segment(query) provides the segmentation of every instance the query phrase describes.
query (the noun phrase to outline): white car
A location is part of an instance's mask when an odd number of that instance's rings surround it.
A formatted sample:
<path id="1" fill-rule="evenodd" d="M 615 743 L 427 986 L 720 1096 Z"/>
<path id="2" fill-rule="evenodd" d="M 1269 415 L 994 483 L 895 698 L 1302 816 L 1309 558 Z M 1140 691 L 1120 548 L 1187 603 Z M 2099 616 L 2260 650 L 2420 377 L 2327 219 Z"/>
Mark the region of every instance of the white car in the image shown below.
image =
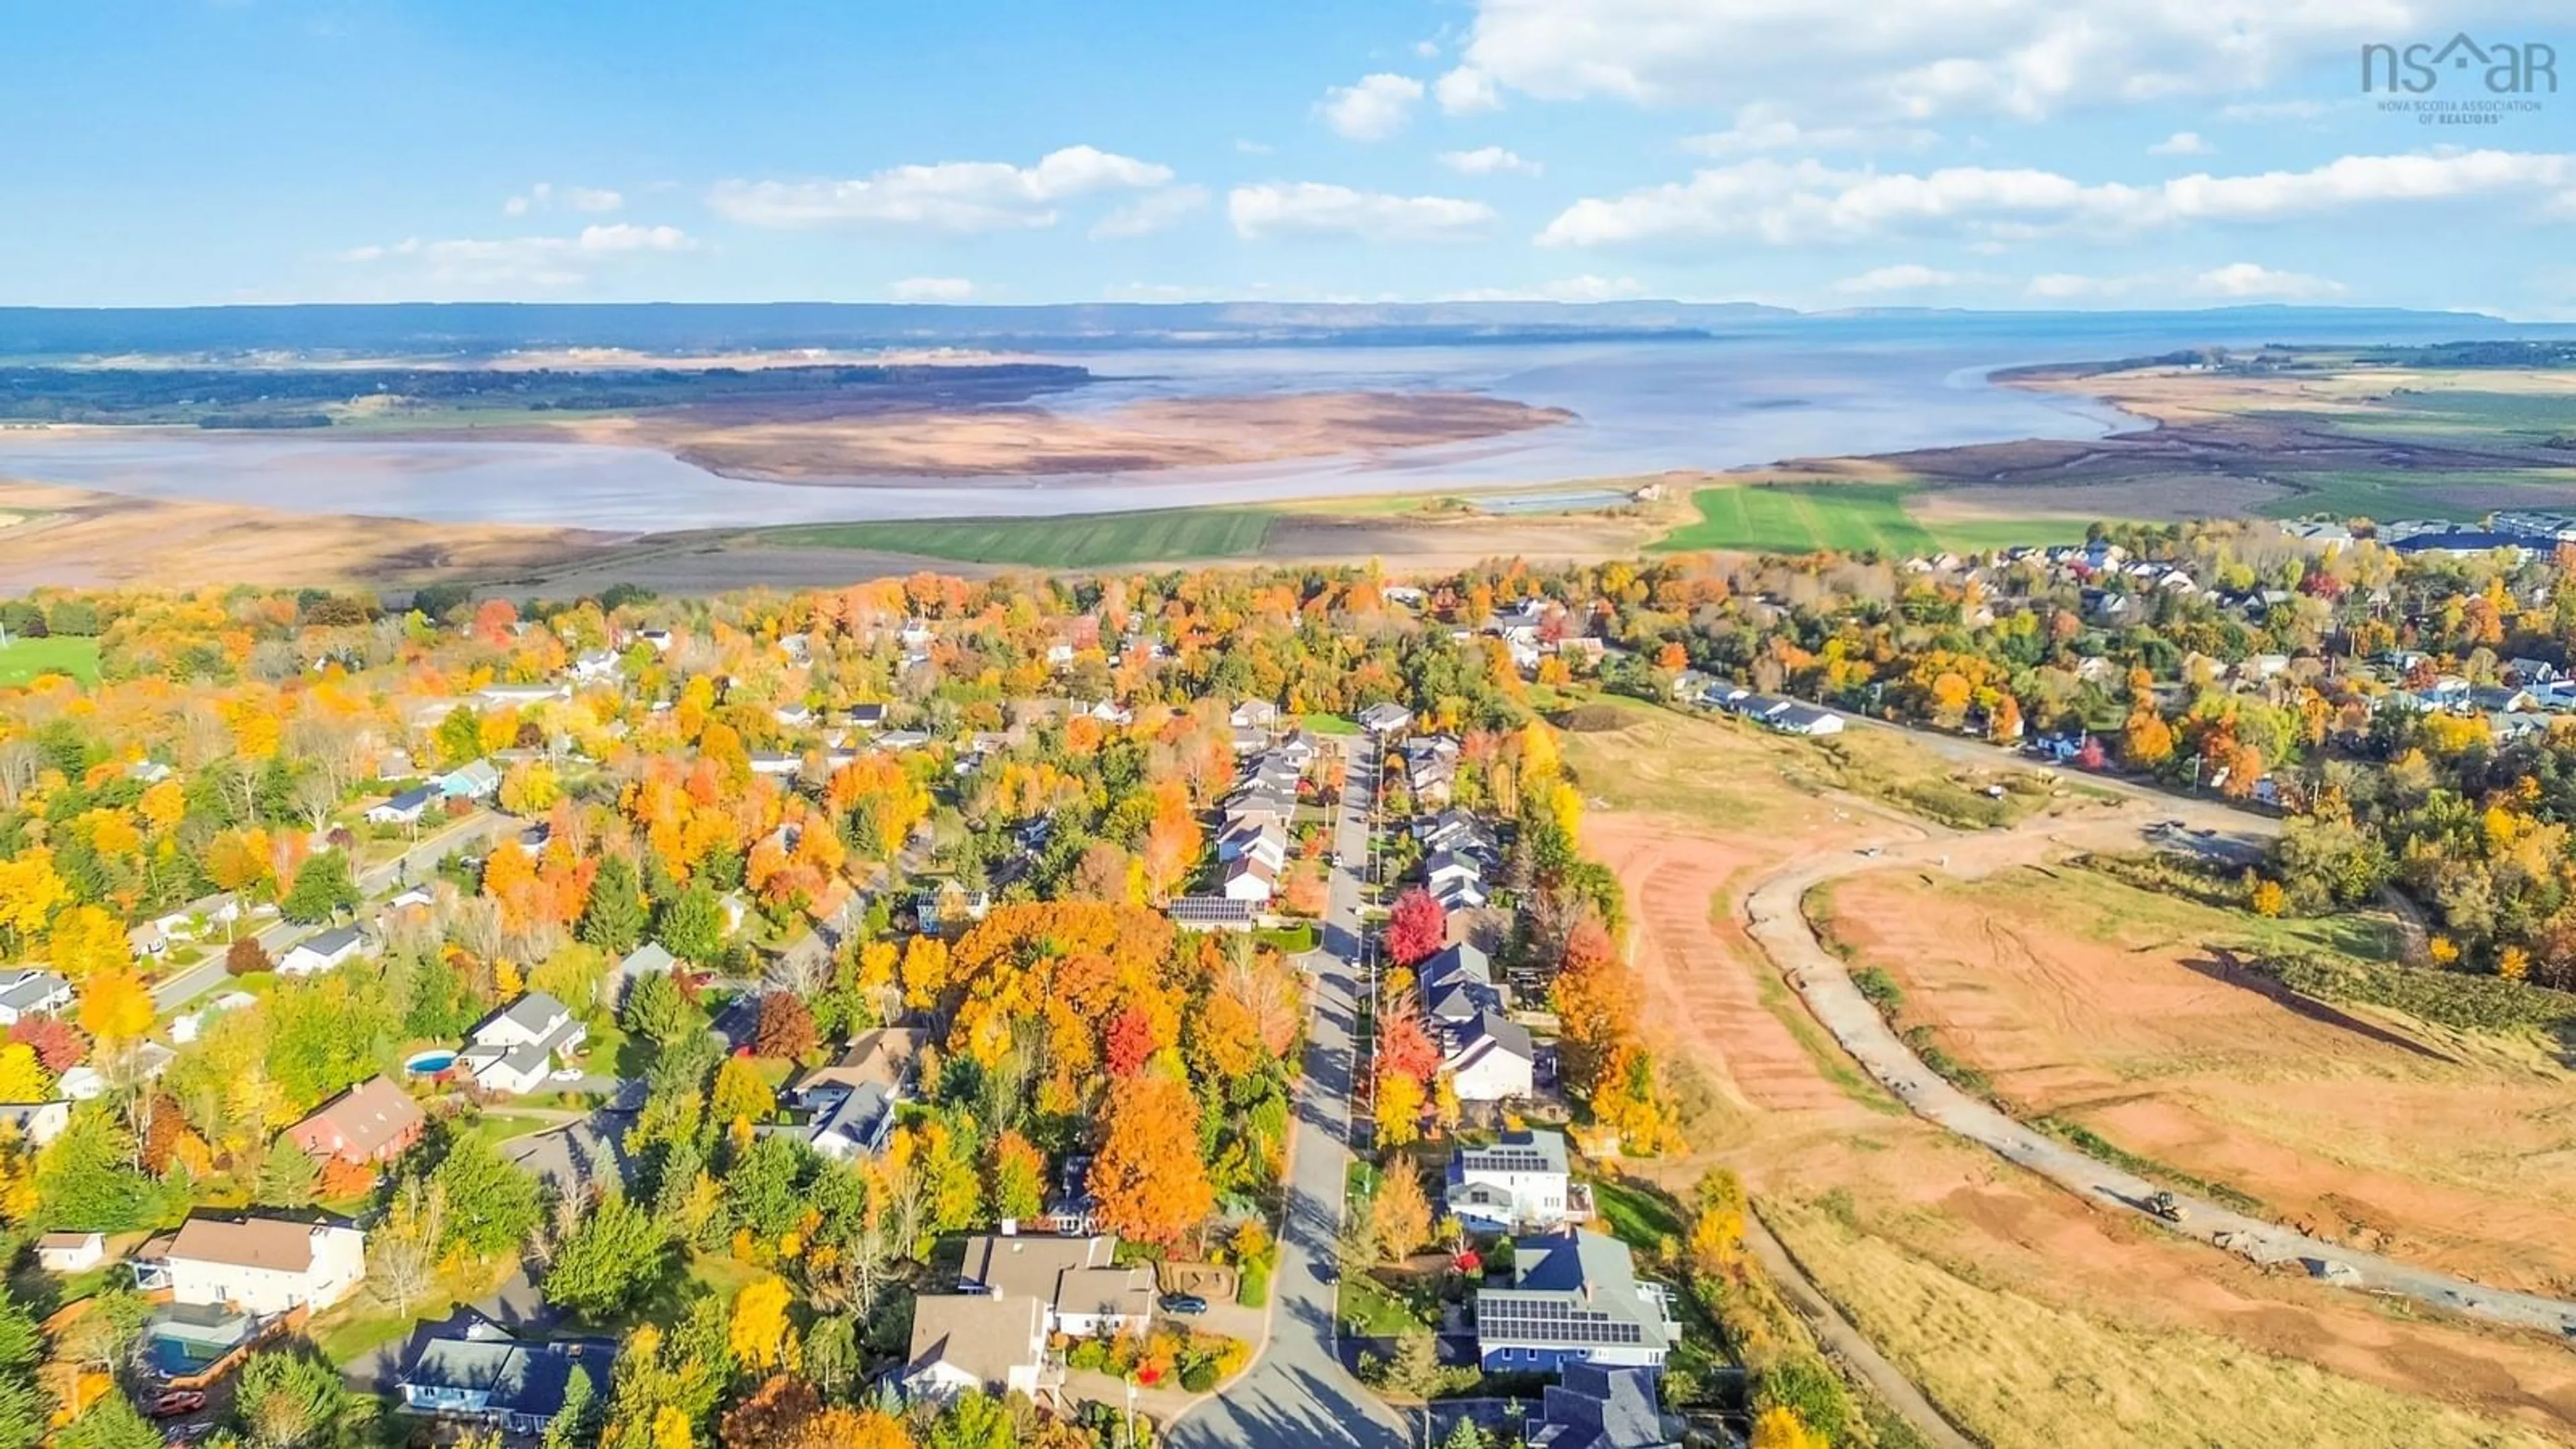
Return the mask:
<path id="1" fill-rule="evenodd" d="M 584 1069 L 577 1067 L 565 1067 L 552 1072 L 550 1080 L 560 1083 L 578 1082 L 588 1075 Z"/>

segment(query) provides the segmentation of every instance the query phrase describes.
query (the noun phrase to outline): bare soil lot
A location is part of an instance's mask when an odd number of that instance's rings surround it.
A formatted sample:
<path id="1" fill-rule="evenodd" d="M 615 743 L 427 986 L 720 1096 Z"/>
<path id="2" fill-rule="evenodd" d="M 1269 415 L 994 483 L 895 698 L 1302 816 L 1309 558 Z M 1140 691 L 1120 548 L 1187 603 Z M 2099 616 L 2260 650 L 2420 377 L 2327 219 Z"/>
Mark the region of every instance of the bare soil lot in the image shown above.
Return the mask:
<path id="1" fill-rule="evenodd" d="M 2168 1236 L 2126 1215 L 2109 1215 L 1905 1113 L 1840 1054 L 1741 929 L 1735 910 L 1748 885 L 1796 857 L 1929 830 L 1820 785 L 1834 773 L 1809 744 L 1754 733 L 1730 723 L 1641 710 L 1642 723 L 1614 733 L 1566 735 L 1566 753 L 1593 802 L 1584 833 L 1628 891 L 1632 952 L 1660 1046 L 1709 1098 L 1691 1125 L 1692 1153 L 1649 1170 L 1677 1187 L 1713 1163 L 1736 1167 L 1806 1272 L 1962 1427 L 1994 1444 L 2049 1449 L 2073 1445 L 2538 1445 L 2576 1437 L 2576 1361 L 2553 1343 L 2393 1307 Z"/>
<path id="2" fill-rule="evenodd" d="M 1989 1075 L 2013 1111 L 2076 1121 L 2122 1149 L 2249 1194 L 2269 1216 L 2317 1234 L 2506 1287 L 2557 1292 L 2576 1282 L 2576 1079 L 2535 1044 L 2496 1043 L 2360 1019 L 2269 993 L 2234 965 L 2235 949 L 2268 923 L 2138 891 L 2087 871 L 2043 867 L 1965 883 L 1887 872 L 1840 883 L 1822 920 L 1856 963 L 1886 968 L 1907 991 L 1905 1021 L 1926 1024 L 1946 1051 Z"/>

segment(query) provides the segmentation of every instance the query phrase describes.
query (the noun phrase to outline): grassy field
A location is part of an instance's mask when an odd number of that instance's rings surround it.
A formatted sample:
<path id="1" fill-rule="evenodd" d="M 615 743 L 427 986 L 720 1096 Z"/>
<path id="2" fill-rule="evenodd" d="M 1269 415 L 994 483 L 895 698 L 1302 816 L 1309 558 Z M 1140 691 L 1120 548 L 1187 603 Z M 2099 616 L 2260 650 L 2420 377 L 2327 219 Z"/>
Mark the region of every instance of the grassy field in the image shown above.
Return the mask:
<path id="1" fill-rule="evenodd" d="M 1764 552 L 1875 551 L 1895 557 L 1946 549 L 1974 550 L 2063 541 L 2081 537 L 2082 525 L 2066 519 L 2000 520 L 1931 525 L 1915 517 L 1906 506 L 1908 496 L 1918 491 L 1913 485 L 1890 483 L 1803 484 L 1743 484 L 1701 489 L 1691 496 L 1700 521 L 1675 530 L 1649 547 L 1658 552 L 1724 549 Z"/>
<path id="2" fill-rule="evenodd" d="M 2265 1446 L 2308 1443 L 2436 1449 L 2549 1444 L 2537 1433 L 2258 1352 L 2214 1335 L 2170 1328 L 2150 1334 L 1971 1281 L 1883 1239 L 1856 1231 L 1823 1210 L 1773 1202 L 1765 1218 L 1829 1296 L 1969 1432 L 1999 1449 L 2055 1449 L 2063 1444 Z"/>
<path id="3" fill-rule="evenodd" d="M 764 530 L 758 538 L 782 546 L 843 548 L 908 554 L 951 561 L 1049 568 L 1094 568 L 1158 562 L 1247 557 L 1260 552 L 1278 514 L 1254 509 L 1181 509 L 1049 518 L 1011 518 L 810 525 Z"/>
<path id="4" fill-rule="evenodd" d="M 2491 470 L 2444 472 L 2339 470 L 2321 473 L 2277 475 L 2282 482 L 2293 484 L 2300 490 L 2261 506 L 2265 516 L 2292 518 L 2322 513 L 2341 518 L 2432 518 L 2471 523 L 2484 516 L 2490 506 L 2447 499 L 2445 489 L 2475 490 L 2481 494 L 2508 488 L 2532 489 L 2531 507 L 2563 506 L 2576 492 L 2576 470 Z"/>
<path id="5" fill-rule="evenodd" d="M 95 683 L 99 672 L 99 647 L 94 638 L 57 637 L 13 640 L 0 650 L 0 687 L 23 686 L 42 674 L 65 673 L 85 683 Z"/>
<path id="6" fill-rule="evenodd" d="M 2576 398 L 2564 393 L 2435 389 L 2379 399 L 2369 412 L 2331 414 L 2330 422 L 2344 430 L 2371 436 L 2434 442 L 2468 442 L 2485 441 L 2538 443 L 2569 432 L 2576 415 Z"/>

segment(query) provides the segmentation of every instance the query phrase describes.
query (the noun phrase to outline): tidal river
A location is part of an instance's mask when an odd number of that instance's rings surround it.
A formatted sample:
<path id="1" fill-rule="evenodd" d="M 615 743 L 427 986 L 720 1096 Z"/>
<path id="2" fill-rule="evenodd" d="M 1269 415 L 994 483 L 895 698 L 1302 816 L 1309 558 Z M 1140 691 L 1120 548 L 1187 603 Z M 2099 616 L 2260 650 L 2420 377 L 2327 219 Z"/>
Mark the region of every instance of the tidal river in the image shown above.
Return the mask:
<path id="1" fill-rule="evenodd" d="M 1356 390 L 1471 390 L 1575 413 L 1578 422 L 1479 442 L 1231 467 L 977 479 L 877 477 L 789 485 L 721 477 L 653 450 L 579 444 L 95 431 L 82 433 L 0 432 L 0 475 L 128 494 L 451 522 L 537 523 L 636 532 L 788 523 L 975 516 L 1030 516 L 1540 483 L 2034 437 L 2083 439 L 2141 424 L 2102 404 L 1993 386 L 1988 371 L 2022 363 L 2114 358 L 2212 342 L 2361 341 L 2416 328 L 2355 324 L 2347 336 L 2271 337 L 2258 311 L 2175 316 L 2046 314 L 1795 319 L 1692 340 L 1444 346 L 1101 349 L 1074 356 L 1102 380 L 1048 405 L 1083 412 L 1144 398 Z"/>

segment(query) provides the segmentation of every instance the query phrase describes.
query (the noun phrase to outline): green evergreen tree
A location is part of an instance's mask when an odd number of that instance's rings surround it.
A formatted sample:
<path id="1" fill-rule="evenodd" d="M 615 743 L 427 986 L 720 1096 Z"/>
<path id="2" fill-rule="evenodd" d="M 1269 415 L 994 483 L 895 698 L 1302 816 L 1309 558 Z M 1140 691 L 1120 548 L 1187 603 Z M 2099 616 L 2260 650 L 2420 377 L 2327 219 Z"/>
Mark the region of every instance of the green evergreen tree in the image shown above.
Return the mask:
<path id="1" fill-rule="evenodd" d="M 309 1206 L 315 1201 L 320 1175 L 319 1166 L 311 1156 L 292 1142 L 280 1142 L 268 1155 L 261 1167 L 253 1192 L 253 1201 L 259 1206 L 275 1208 L 300 1208 Z"/>
<path id="2" fill-rule="evenodd" d="M 611 854 L 602 860 L 594 879 L 589 900 L 576 932 L 580 940 L 612 958 L 623 958 L 641 943 L 647 920 L 641 880 L 634 863 L 622 856 Z"/>

